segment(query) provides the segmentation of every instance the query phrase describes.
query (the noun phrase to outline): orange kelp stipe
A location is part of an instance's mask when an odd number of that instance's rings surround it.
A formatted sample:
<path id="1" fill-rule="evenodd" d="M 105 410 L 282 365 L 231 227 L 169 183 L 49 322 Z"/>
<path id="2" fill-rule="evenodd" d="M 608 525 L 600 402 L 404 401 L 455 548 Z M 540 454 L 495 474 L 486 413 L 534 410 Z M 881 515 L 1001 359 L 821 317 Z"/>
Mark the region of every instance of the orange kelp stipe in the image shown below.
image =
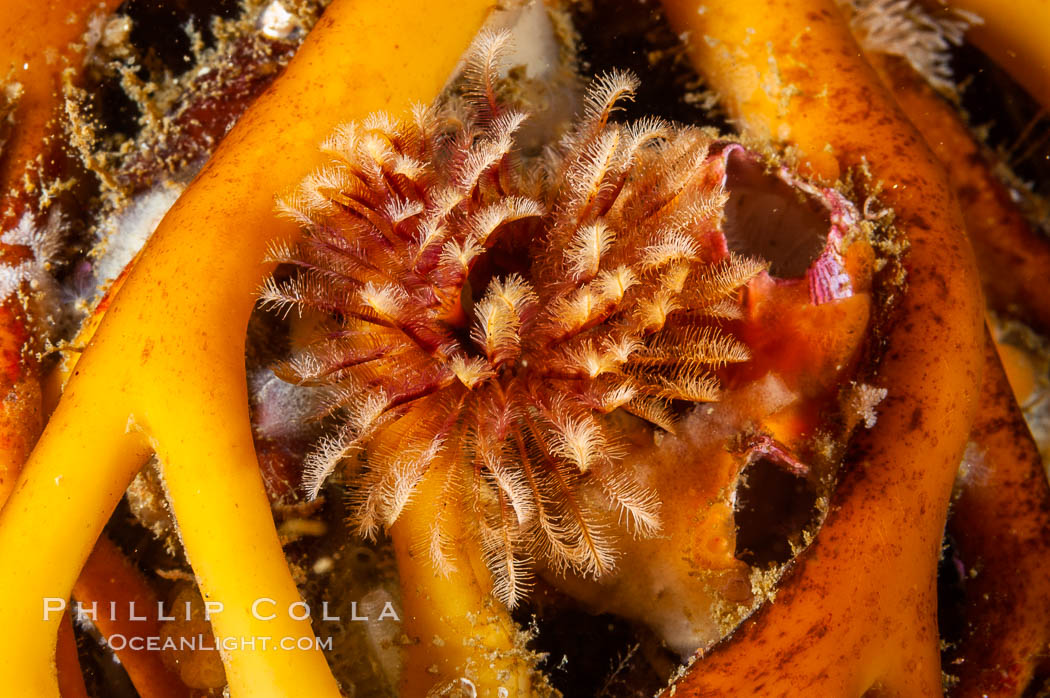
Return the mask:
<path id="1" fill-rule="evenodd" d="M 137 637 L 161 637 L 160 624 L 158 620 L 158 598 L 141 574 L 108 537 L 104 535 L 99 537 L 73 589 L 74 599 L 86 607 L 100 609 L 92 623 L 104 638 L 108 638 L 118 635 L 126 639 Z M 136 650 L 128 643 L 119 643 L 120 649 L 113 650 L 141 698 L 177 698 L 185 695 L 189 690 L 173 672 L 161 661 L 161 653 L 143 648 Z"/>
<path id="2" fill-rule="evenodd" d="M 42 192 L 43 172 L 56 169 L 55 159 L 62 160 L 57 135 L 62 132 L 55 119 L 62 106 L 62 76 L 67 70 L 72 77 L 80 71 L 85 45 L 80 40 L 92 15 L 110 12 L 119 4 L 118 0 L 49 0 L 43 3 L 0 2 L 0 122 L 0 200 L 0 232 L 15 228 L 23 215 L 44 213 L 49 196 Z M 31 333 L 24 308 L 16 293 L 0 300 L 0 508 L 8 497 L 21 468 L 39 434 L 42 423 L 38 363 L 26 353 Z M 29 252 L 25 247 L 0 243 L 0 264 L 15 267 L 27 259 Z"/>
<path id="3" fill-rule="evenodd" d="M 964 622 L 962 640 L 951 651 L 946 671 L 959 679 L 952 696 L 1003 697 L 1021 695 L 1044 660 L 1050 633 L 1045 620 L 1050 614 L 1050 488 L 1038 453 L 989 337 L 980 406 L 972 434 L 973 444 L 963 468 L 948 530 L 958 553 L 965 600 L 960 612 Z"/>
<path id="4" fill-rule="evenodd" d="M 67 610 L 63 615 L 58 633 L 56 662 L 57 666 L 59 687 L 62 698 L 88 698 L 86 686 L 79 662 L 76 640 L 74 632 L 72 617 Z"/>
<path id="5" fill-rule="evenodd" d="M 876 69 L 902 109 L 943 164 L 964 215 L 968 235 L 975 250 L 986 300 L 995 311 L 1018 318 L 1045 332 L 1050 331 L 1050 285 L 1047 281 L 1047 271 L 1050 267 L 1050 243 L 1034 229 L 1013 201 L 1009 191 L 992 170 L 989 153 L 976 141 L 951 104 L 937 93 L 911 68 L 899 59 L 882 55 L 870 55 L 869 60 Z"/>
<path id="6" fill-rule="evenodd" d="M 90 18 L 112 12 L 120 3 L 116 0 L 46 0 L 42 2 L 7 2 L 0 4 L 0 83 L 7 86 L 8 93 L 17 95 L 13 115 L 14 127 L 4 147 L 0 171 L 5 206 L 0 212 L 0 219 L 5 230 L 22 211 L 12 207 L 11 198 L 22 198 L 23 205 L 40 181 L 34 169 L 47 164 L 40 159 L 45 140 L 52 132 L 51 121 L 62 102 L 62 73 L 68 69 L 78 72 L 87 46 L 83 39 Z M 23 190 L 12 195 L 11 188 L 16 186 Z"/>
<path id="7" fill-rule="evenodd" d="M 775 602 L 762 608 L 727 641 L 693 664 L 672 689 L 677 696 L 741 693 L 760 695 L 798 694 L 858 696 L 875 686 L 889 694 L 941 695 L 941 678 L 936 615 L 936 568 L 953 479 L 973 420 L 982 362 L 981 303 L 974 260 L 944 172 L 865 61 L 832 0 L 664 0 L 668 16 L 678 33 L 688 32 L 688 51 L 695 65 L 745 131 L 798 147 L 804 169 L 831 180 L 866 161 L 909 244 L 903 260 L 907 286 L 890 289 L 898 299 L 881 322 L 886 353 L 871 381 L 889 390 L 873 430 L 855 435 L 824 527 L 781 582 Z"/>
<path id="8" fill-rule="evenodd" d="M 1042 463 L 990 336 L 985 350 L 986 362 L 979 410 L 971 437 L 972 445 L 962 471 L 948 529 L 958 552 L 966 600 L 959 612 L 964 621 L 962 642 L 951 650 L 947 672 L 959 679 L 950 693 L 956 696 L 1017 696 L 1030 684 L 1050 636 L 1043 620 L 1050 611 L 1050 493 Z M 952 107 L 901 60 L 881 55 L 869 55 L 869 60 L 944 166 L 964 212 L 967 232 L 976 252 L 986 298 L 995 310 L 1018 317 L 1045 331 L 1050 327 L 1050 300 L 1045 275 L 1050 266 L 1050 244 L 1033 230 L 991 168 L 985 153 Z M 1024 394 L 1032 388 L 1018 385 Z"/>
<path id="9" fill-rule="evenodd" d="M 962 10 L 975 14 L 981 21 L 967 30 L 966 37 L 1014 77 L 1046 110 L 1050 110 L 1050 44 L 1047 40 L 1047 29 L 1050 25 L 1050 0 L 925 0 L 931 8 L 947 7 L 957 11 Z"/>
<path id="10" fill-rule="evenodd" d="M 244 363 L 245 330 L 259 284 L 269 269 L 261 262 L 268 243 L 295 236 L 295 226 L 276 221 L 272 193 L 290 188 L 320 164 L 315 146 L 338 124 L 382 108 L 399 110 L 436 95 L 489 8 L 488 2 L 403 3 L 396 19 L 383 3 L 337 0 L 331 4 L 283 74 L 240 119 L 210 161 L 161 223 L 82 357 L 7 506 L 0 515 L 0 616 L 22 632 L 0 639 L 0 685 L 21 695 L 56 696 L 54 656 L 57 621 L 40 621 L 41 597 L 67 598 L 95 540 L 131 478 L 152 448 L 159 456 L 182 540 L 205 599 L 222 601 L 225 610 L 212 618 L 216 635 L 223 637 L 285 636 L 308 646 L 314 634 L 309 624 L 282 613 L 273 621 L 260 621 L 249 612 L 253 599 L 266 596 L 283 609 L 300 600 L 277 537 L 252 445 Z M 334 696 L 339 692 L 320 649 L 259 652 L 242 645 L 222 652 L 231 693 L 244 696 L 293 695 Z"/>

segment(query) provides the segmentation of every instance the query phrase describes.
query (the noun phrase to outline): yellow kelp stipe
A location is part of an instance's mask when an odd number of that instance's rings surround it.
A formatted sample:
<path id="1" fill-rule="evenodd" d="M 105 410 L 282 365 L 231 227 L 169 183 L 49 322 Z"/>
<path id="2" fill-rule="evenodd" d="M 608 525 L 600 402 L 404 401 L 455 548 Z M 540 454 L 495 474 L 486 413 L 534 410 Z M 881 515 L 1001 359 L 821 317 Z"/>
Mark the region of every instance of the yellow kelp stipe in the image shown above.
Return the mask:
<path id="1" fill-rule="evenodd" d="M 308 643 L 313 636 L 309 623 L 280 612 L 274 621 L 259 621 L 249 612 L 253 600 L 266 596 L 283 609 L 300 600 L 277 538 L 255 458 L 249 422 L 244 363 L 244 337 L 257 286 L 269 269 L 260 262 L 272 239 L 294 237 L 295 227 L 274 219 L 272 193 L 288 189 L 320 164 L 316 144 L 340 123 L 379 109 L 401 110 L 413 101 L 427 101 L 439 90 L 491 6 L 487 0 L 450 3 L 407 0 L 393 16 L 385 3 L 335 0 L 280 78 L 243 116 L 157 230 L 84 355 L 0 517 L 0 614 L 6 627 L 19 629 L 0 638 L 0 683 L 10 695 L 58 696 L 53 656 L 59 613 L 43 620 L 44 597 L 67 599 L 78 573 L 113 508 L 151 448 L 159 455 L 182 539 L 205 599 L 225 604 L 212 618 L 216 636 L 238 639 L 255 636 L 288 637 Z M 232 693 L 246 696 L 339 695 L 320 650 L 262 651 L 231 644 L 222 652 Z"/>
<path id="2" fill-rule="evenodd" d="M 400 696 L 422 696 L 437 688 L 451 687 L 465 689 L 469 681 L 480 698 L 498 698 L 502 692 L 522 698 L 542 694 L 542 677 L 533 670 L 532 657 L 518 645 L 519 631 L 504 606 L 490 593 L 491 581 L 476 541 L 461 535 L 463 527 L 455 520 L 450 526 L 457 533 L 456 566 L 448 575 L 435 570 L 424 544 L 441 507 L 446 508 L 446 519 L 455 519 L 462 514 L 454 505 L 440 500 L 441 487 L 432 473 L 420 483 L 411 506 L 391 529 L 401 583 L 404 627 L 408 643 L 405 648 Z"/>
<path id="3" fill-rule="evenodd" d="M 939 4 L 976 14 L 982 21 L 967 30 L 966 37 L 1009 73 L 1040 102 L 1044 110 L 1050 110 L 1050 16 L 1050 0 L 926 0 L 931 5 Z"/>

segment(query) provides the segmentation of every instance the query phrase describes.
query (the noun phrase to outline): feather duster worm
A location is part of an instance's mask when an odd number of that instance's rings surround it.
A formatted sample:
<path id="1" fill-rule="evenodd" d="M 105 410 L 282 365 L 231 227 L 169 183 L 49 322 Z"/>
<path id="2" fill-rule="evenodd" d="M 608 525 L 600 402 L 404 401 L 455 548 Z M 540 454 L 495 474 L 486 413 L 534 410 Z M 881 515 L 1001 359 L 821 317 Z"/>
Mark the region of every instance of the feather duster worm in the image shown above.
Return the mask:
<path id="1" fill-rule="evenodd" d="M 513 608 L 529 588 L 532 559 L 557 572 L 597 578 L 614 569 L 617 535 L 653 536 L 660 528 L 659 495 L 638 481 L 621 426 L 625 412 L 654 428 L 674 432 L 677 414 L 693 404 L 718 400 L 724 366 L 748 361 L 752 354 L 726 321 L 744 318 L 743 289 L 758 276 L 769 280 L 766 263 L 730 251 L 726 238 L 748 235 L 728 224 L 731 190 L 762 190 L 759 158 L 707 131 L 648 118 L 624 125 L 611 120 L 617 101 L 631 97 L 637 81 L 625 72 L 599 77 L 588 91 L 582 116 L 558 144 L 534 161 L 524 162 L 513 137 L 527 115 L 500 98 L 496 74 L 506 36 L 486 33 L 475 45 L 466 68 L 465 93 L 415 111 L 404 121 L 382 113 L 340 128 L 321 147 L 330 160 L 277 206 L 305 231 L 300 244 L 275 244 L 270 255 L 287 273 L 269 278 L 260 293 L 263 307 L 317 315 L 315 337 L 276 372 L 288 381 L 327 389 L 323 415 L 338 424 L 307 460 L 306 487 L 316 496 L 328 476 L 346 466 L 358 533 L 371 537 L 412 508 L 421 481 L 454 507 L 483 555 L 497 598 Z M 831 190 L 817 190 L 785 174 L 777 181 L 792 197 L 813 197 L 833 212 L 831 231 L 809 255 L 790 249 L 816 305 L 852 295 L 839 253 L 853 207 Z M 448 509 L 438 508 L 422 546 L 436 569 L 445 574 L 455 565 Z M 801 239 L 780 241 L 789 247 L 814 247 Z M 733 209 L 735 227 L 747 216 Z"/>

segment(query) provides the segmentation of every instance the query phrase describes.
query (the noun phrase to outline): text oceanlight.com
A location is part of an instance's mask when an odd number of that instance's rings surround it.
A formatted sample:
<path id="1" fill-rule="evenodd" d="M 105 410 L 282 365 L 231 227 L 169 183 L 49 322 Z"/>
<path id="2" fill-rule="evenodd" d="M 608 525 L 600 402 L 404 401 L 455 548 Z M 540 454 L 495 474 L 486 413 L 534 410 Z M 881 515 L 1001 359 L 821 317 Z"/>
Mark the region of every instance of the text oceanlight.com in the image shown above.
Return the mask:
<path id="1" fill-rule="evenodd" d="M 332 637 L 293 637 L 289 636 L 277 638 L 266 636 L 234 637 L 213 637 L 201 634 L 194 636 L 167 637 L 151 636 L 129 636 L 121 634 L 114 634 L 102 639 L 105 645 L 118 652 L 127 649 L 134 651 L 199 651 L 220 650 L 228 652 L 241 651 L 257 651 L 278 650 L 289 651 L 332 650 Z"/>

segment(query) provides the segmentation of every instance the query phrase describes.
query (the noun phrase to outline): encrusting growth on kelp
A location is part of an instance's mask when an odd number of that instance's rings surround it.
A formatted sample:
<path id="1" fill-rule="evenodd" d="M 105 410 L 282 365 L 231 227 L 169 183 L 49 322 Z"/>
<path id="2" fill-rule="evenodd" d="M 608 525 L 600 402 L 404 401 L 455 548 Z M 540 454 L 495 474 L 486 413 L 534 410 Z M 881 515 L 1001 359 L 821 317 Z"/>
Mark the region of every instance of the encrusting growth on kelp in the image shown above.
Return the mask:
<path id="1" fill-rule="evenodd" d="M 557 145 L 525 166 L 513 138 L 528 114 L 506 103 L 499 94 L 498 66 L 507 36 L 488 32 L 476 42 L 466 66 L 464 94 L 415 111 L 404 121 L 381 113 L 341 128 L 321 146 L 332 160 L 278 205 L 304 228 L 300 244 L 273 248 L 272 259 L 298 268 L 288 279 L 269 279 L 261 293 L 263 306 L 322 315 L 314 341 L 277 372 L 288 381 L 328 388 L 326 410 L 340 425 L 308 458 L 307 486 L 313 496 L 341 463 L 350 467 L 357 530 L 368 537 L 397 519 L 424 475 L 439 477 L 447 503 L 465 508 L 494 580 L 494 593 L 512 607 L 529 587 L 529 558 L 540 558 L 556 570 L 598 576 L 614 567 L 616 524 L 638 536 L 651 536 L 661 528 L 658 497 L 634 477 L 616 415 L 621 410 L 671 432 L 678 407 L 718 399 L 717 370 L 726 363 L 748 361 L 749 349 L 720 328 L 720 320 L 740 316 L 740 289 L 766 265 L 729 253 L 719 228 L 727 198 L 721 144 L 711 132 L 647 118 L 627 126 L 609 120 L 618 100 L 631 98 L 637 80 L 618 72 L 598 78 L 587 93 L 583 115 Z M 445 572 L 454 566 L 444 520 L 432 522 L 429 556 Z"/>

